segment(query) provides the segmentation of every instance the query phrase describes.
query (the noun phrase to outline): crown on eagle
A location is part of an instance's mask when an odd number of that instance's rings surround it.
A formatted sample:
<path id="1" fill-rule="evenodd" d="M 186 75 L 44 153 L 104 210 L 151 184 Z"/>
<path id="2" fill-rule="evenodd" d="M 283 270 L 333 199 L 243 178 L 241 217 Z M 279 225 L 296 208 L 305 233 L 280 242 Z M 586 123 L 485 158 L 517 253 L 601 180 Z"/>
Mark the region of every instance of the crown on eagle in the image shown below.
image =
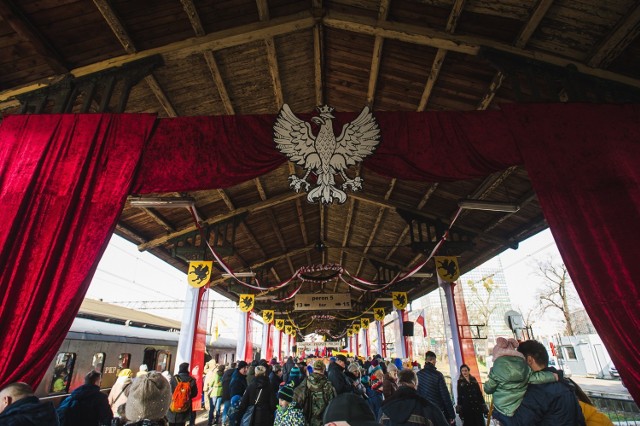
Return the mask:
<path id="1" fill-rule="evenodd" d="M 324 106 L 318 106 L 317 109 L 318 110 L 320 114 L 327 113 L 329 114 L 333 112 L 334 110 L 335 109 L 327 105 L 322 105 Z"/>

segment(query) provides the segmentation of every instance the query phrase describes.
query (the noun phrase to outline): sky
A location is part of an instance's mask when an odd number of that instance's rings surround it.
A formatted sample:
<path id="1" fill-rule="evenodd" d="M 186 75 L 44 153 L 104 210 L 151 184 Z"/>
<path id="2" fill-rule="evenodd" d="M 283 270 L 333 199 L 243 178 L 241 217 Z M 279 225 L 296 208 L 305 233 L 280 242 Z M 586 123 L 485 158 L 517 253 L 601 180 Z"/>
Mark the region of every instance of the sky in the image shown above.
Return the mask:
<path id="1" fill-rule="evenodd" d="M 86 297 L 96 299 L 101 299 L 106 302 L 141 301 L 176 301 L 168 304 L 170 309 L 144 311 L 177 320 L 182 318 L 182 301 L 185 297 L 187 286 L 185 271 L 180 271 L 147 252 L 139 252 L 134 244 L 114 235 L 100 262 Z M 520 308 L 525 313 L 537 303 L 536 291 L 541 287 L 541 278 L 533 276 L 533 265 L 535 260 L 551 256 L 559 261 L 561 259 L 550 231 L 545 230 L 521 243 L 517 250 L 509 249 L 499 255 L 514 308 Z M 231 312 L 223 309 L 221 319 L 229 319 Z M 214 298 L 224 300 L 222 296 L 215 294 Z"/>

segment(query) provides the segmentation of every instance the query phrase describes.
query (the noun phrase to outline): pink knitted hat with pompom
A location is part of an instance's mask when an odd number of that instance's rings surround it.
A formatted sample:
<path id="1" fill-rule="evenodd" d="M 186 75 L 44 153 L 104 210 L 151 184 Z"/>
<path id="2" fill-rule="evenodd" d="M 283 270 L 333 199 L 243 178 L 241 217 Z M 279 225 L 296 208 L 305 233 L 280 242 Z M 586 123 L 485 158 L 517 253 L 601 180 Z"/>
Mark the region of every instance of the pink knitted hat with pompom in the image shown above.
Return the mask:
<path id="1" fill-rule="evenodd" d="M 502 356 L 515 356 L 520 357 L 524 359 L 524 355 L 517 351 L 518 343 L 515 339 L 511 338 L 508 340 L 502 337 L 498 337 L 492 351 L 494 361 L 498 358 Z"/>

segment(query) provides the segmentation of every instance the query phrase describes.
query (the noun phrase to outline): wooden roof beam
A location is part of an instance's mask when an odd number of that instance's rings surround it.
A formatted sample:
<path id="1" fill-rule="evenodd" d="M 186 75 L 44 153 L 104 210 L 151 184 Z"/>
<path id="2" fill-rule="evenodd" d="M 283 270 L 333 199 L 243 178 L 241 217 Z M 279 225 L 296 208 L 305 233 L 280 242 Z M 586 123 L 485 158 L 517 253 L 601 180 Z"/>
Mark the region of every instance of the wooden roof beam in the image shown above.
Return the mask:
<path id="1" fill-rule="evenodd" d="M 353 215 L 355 208 L 355 199 L 351 198 L 349 204 L 344 233 L 342 243 L 342 247 L 346 246 L 348 239 Z M 342 265 L 345 251 L 342 249 L 339 259 L 339 264 Z"/>
<path id="2" fill-rule="evenodd" d="M 440 72 L 443 63 L 446 57 L 447 50 L 439 48 L 437 52 L 428 77 L 417 111 L 423 111 L 425 110 Z M 464 6 L 465 0 L 456 0 L 451 10 L 445 29 L 449 34 L 454 32 L 460 15 Z"/>
<path id="3" fill-rule="evenodd" d="M 375 93 L 377 84 L 384 40 L 382 36 L 376 36 L 375 38 L 370 69 L 367 96 L 367 105 L 371 108 L 373 108 Z M 390 0 L 381 0 L 378 13 L 378 21 L 385 21 L 388 15 Z"/>
<path id="4" fill-rule="evenodd" d="M 193 28 L 196 36 L 203 36 L 206 34 L 195 5 L 192 0 L 180 0 Z"/>
<path id="5" fill-rule="evenodd" d="M 220 97 L 224 108 L 227 115 L 234 115 L 235 113 L 234 109 L 227 91 L 225 86 L 224 79 L 221 74 L 217 65 L 213 52 L 209 50 L 204 52 L 204 57 L 206 61 L 211 74 L 214 81 Z"/>
<path id="6" fill-rule="evenodd" d="M 323 105 L 324 103 L 324 90 L 323 83 L 324 69 L 323 28 L 321 21 L 319 18 L 313 27 L 314 68 L 314 77 L 315 99 L 316 106 Z M 322 0 L 312 0 L 312 14 L 320 18 L 323 16 L 324 12 L 322 6 Z"/>
<path id="7" fill-rule="evenodd" d="M 302 204 L 299 198 L 295 200 L 296 208 L 301 235 L 305 246 L 309 245 L 308 237 L 302 209 Z M 288 161 L 288 167 L 290 176 L 291 175 L 295 174 L 295 166 L 293 162 Z M 311 264 L 311 258 L 309 252 L 306 252 L 307 264 Z"/>
<path id="8" fill-rule="evenodd" d="M 637 2 L 632 8 L 616 26 L 611 32 L 606 39 L 603 40 L 595 50 L 587 62 L 588 66 L 602 68 L 608 68 L 615 59 L 637 38 L 640 33 L 640 3 Z"/>
<path id="9" fill-rule="evenodd" d="M 524 48 L 555 0 L 539 0 L 532 12 L 527 22 L 520 32 L 513 45 L 519 48 Z M 493 100 L 497 92 L 501 86 L 506 76 L 502 72 L 498 71 L 494 76 L 485 95 L 484 95 L 476 108 L 478 110 L 486 110 Z"/>
<path id="10" fill-rule="evenodd" d="M 305 195 L 304 193 L 287 192 L 264 201 L 259 202 L 248 206 L 239 208 L 227 213 L 218 215 L 202 221 L 202 226 L 211 225 L 222 222 L 241 214 L 246 213 L 255 213 L 285 202 L 292 201 Z M 197 230 L 197 226 L 194 224 L 177 231 L 147 242 L 138 246 L 138 251 L 145 251 L 163 244 L 170 240 Z"/>
<path id="11" fill-rule="evenodd" d="M 147 208 L 142 208 L 143 211 L 167 231 L 170 232 L 174 232 L 175 228 L 170 224 L 166 221 L 166 219 L 161 216 L 151 209 Z"/>
<path id="12" fill-rule="evenodd" d="M 120 19 L 107 0 L 92 0 L 118 40 L 127 54 L 136 54 L 137 50 L 133 41 Z M 170 101 L 153 74 L 149 74 L 144 79 L 149 88 L 165 111 L 169 117 L 177 117 L 178 115 L 175 110 Z"/>
<path id="13" fill-rule="evenodd" d="M 267 60 L 273 88 L 277 110 L 281 108 L 284 102 L 281 81 L 279 75 L 279 70 L 275 45 L 274 37 L 266 37 L 264 41 L 267 52 Z M 264 22 L 269 21 L 269 8 L 266 0 L 256 0 L 258 11 L 260 21 Z"/>
<path id="14" fill-rule="evenodd" d="M 342 247 L 341 250 L 345 251 L 348 254 L 372 260 L 376 262 L 395 267 L 402 271 L 409 271 L 407 265 L 402 264 L 390 261 L 388 259 L 377 256 L 370 253 L 364 253 L 355 249 L 350 248 L 346 247 Z"/>
<path id="15" fill-rule="evenodd" d="M 65 74 L 69 72 L 69 69 L 60 53 L 54 47 L 37 29 L 11 0 L 0 1 L 0 16 L 20 38 L 31 44 L 36 52 L 43 57 L 45 61 L 56 74 Z"/>

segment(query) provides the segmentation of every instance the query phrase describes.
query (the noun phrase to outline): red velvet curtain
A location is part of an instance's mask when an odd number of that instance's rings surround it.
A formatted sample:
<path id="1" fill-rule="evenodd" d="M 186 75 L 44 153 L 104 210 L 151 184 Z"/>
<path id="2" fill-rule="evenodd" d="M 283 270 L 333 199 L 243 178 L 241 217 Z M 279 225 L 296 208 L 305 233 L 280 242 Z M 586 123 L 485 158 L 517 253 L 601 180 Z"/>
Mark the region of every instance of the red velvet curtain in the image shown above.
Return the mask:
<path id="1" fill-rule="evenodd" d="M 16 381 L 38 384 L 63 340 L 79 308 L 101 255 L 112 233 L 131 186 L 144 144 L 151 132 L 156 118 L 151 115 L 65 115 L 11 116 L 4 119 L 0 128 L 0 328 L 0 386 Z"/>
<path id="2" fill-rule="evenodd" d="M 505 115 L 514 134 L 538 198 L 560 252 L 586 309 L 632 396 L 640 403 L 640 352 L 637 347 L 640 340 L 640 251 L 638 241 L 640 234 L 640 105 L 512 105 L 505 109 Z"/>

